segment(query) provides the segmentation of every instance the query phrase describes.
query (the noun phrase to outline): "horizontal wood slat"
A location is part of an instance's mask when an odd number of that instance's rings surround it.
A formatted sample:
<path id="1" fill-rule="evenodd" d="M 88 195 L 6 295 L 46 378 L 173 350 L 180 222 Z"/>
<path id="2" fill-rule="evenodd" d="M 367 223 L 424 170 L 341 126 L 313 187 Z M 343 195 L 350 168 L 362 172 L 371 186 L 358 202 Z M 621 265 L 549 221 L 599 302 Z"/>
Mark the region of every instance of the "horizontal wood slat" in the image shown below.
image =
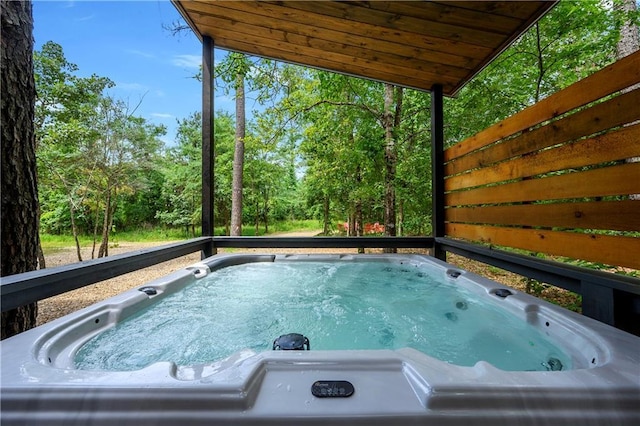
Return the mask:
<path id="1" fill-rule="evenodd" d="M 434 2 L 396 1 L 372 1 L 374 2 L 358 3 L 354 2 L 354 5 L 387 12 L 393 15 L 407 15 L 429 21 L 441 22 L 443 23 L 499 33 L 508 34 L 513 27 L 521 24 L 523 20 L 512 17 L 500 15 L 479 10 L 472 10 L 461 7 L 457 7 L 457 2 L 434 4 Z"/>
<path id="2" fill-rule="evenodd" d="M 274 29 L 268 30 L 259 26 L 239 22 L 228 16 L 204 16 L 199 19 L 203 27 L 213 30 L 238 31 L 244 34 L 242 42 L 247 43 L 263 43 L 264 48 L 272 47 L 281 50 L 309 55 L 315 54 L 324 56 L 338 51 L 341 55 L 356 56 L 382 70 L 387 69 L 385 62 L 390 61 L 410 68 L 415 66 L 427 75 L 441 73 L 464 76 L 472 66 L 472 59 L 440 52 L 424 51 L 421 55 L 416 54 L 415 50 L 405 45 L 386 43 L 375 53 L 362 46 L 337 42 L 336 39 L 346 36 L 337 32 L 329 39 L 313 38 L 306 35 L 304 29 L 295 33 L 287 31 Z M 216 39 L 216 43 L 231 47 L 235 42 L 222 36 Z M 351 61 L 351 59 L 342 57 L 342 61 Z M 332 31 L 326 31 L 331 35 Z"/>
<path id="3" fill-rule="evenodd" d="M 456 224 L 446 224 L 445 231 L 447 236 L 482 242 L 494 245 L 510 247 L 553 255 L 632 268 L 640 270 L 640 238 L 622 237 L 603 235 L 529 229 L 505 228 L 478 225 Z"/>
<path id="4" fill-rule="evenodd" d="M 583 167 L 612 161 L 623 160 L 634 157 L 640 157 L 640 124 L 627 127 L 603 135 L 560 146 L 510 160 L 482 169 L 477 169 L 461 175 L 451 177 L 445 181 L 445 187 L 447 191 L 533 176 L 566 169 Z"/>
<path id="5" fill-rule="evenodd" d="M 514 115 L 470 137 L 448 149 L 444 151 L 445 161 L 450 161 L 490 144 L 587 104 L 640 82 L 640 50 L 624 58 L 596 73 L 552 95 Z"/>
<path id="6" fill-rule="evenodd" d="M 640 119 L 640 88 L 598 104 L 540 128 L 524 133 L 517 137 L 504 142 L 470 154 L 448 164 L 445 171 L 447 175 L 459 173 L 468 170 L 485 166 L 517 156 L 526 154 L 558 144 L 567 142 L 621 125 L 633 122 Z"/>
<path id="7" fill-rule="evenodd" d="M 427 35 L 422 35 L 406 31 L 400 31 L 364 22 L 355 23 L 351 21 L 301 9 L 305 2 L 298 8 L 293 7 L 294 3 L 279 5 L 260 1 L 256 2 L 234 1 L 217 2 L 215 7 L 221 10 L 223 14 L 234 16 L 235 11 L 251 14 L 249 18 L 242 21 L 274 29 L 285 29 L 294 33 L 301 31 L 312 30 L 315 37 L 327 38 L 324 34 L 326 30 L 339 32 L 345 35 L 335 40 L 343 41 L 343 37 L 348 34 L 351 39 L 373 51 L 377 50 L 377 43 L 371 42 L 379 40 L 410 46 L 414 48 L 429 48 L 441 45 L 436 48 L 449 53 L 454 46 L 459 48 L 464 52 L 462 56 L 477 58 L 484 56 L 492 48 L 475 43 L 464 43 L 439 37 L 435 34 Z M 199 10 L 204 12 L 209 9 L 207 2 L 183 3 L 187 9 Z M 269 19 L 273 21 L 267 25 L 265 21 Z M 317 6 L 312 3 L 310 6 Z"/>
<path id="8" fill-rule="evenodd" d="M 640 193 L 640 163 L 628 163 L 607 167 L 542 178 L 521 181 L 500 185 L 453 192 L 445 194 L 445 205 L 451 206 L 506 203 L 591 197 L 636 194 Z"/>
<path id="9" fill-rule="evenodd" d="M 450 208 L 445 210 L 445 221 L 450 222 L 518 226 L 612 230 L 623 231 L 640 231 L 640 201 L 632 200 L 600 202 L 586 202 L 495 206 Z"/>
<path id="10" fill-rule="evenodd" d="M 321 23 L 329 28 L 344 25 L 344 29 L 350 32 L 372 35 L 385 31 L 400 33 L 410 33 L 424 37 L 431 37 L 445 40 L 452 39 L 460 42 L 460 49 L 464 50 L 466 44 L 494 48 L 501 43 L 503 37 L 487 30 L 488 25 L 480 29 L 421 19 L 408 15 L 393 14 L 371 8 L 354 7 L 347 2 L 328 2 L 286 1 L 287 8 L 294 8 L 304 12 L 300 15 L 309 23 L 317 25 Z M 281 8 L 265 2 L 262 6 L 270 13 L 281 13 Z"/>
<path id="11" fill-rule="evenodd" d="M 372 50 L 357 36 L 332 29 L 326 29 L 320 33 L 314 28 L 285 21 L 278 23 L 277 28 L 267 28 L 262 25 L 245 22 L 251 19 L 251 13 L 230 9 L 215 9 L 209 10 L 206 5 L 199 5 L 197 3 L 192 6 L 194 13 L 199 10 L 198 20 L 203 27 L 214 33 L 219 32 L 227 33 L 238 32 L 243 34 L 242 41 L 246 41 L 245 36 L 253 36 L 255 42 L 261 39 L 290 43 L 295 46 L 312 48 L 328 52 L 338 52 L 351 55 L 364 59 L 376 59 L 383 65 L 382 59 L 397 60 L 419 64 L 423 61 L 465 69 L 470 69 L 473 65 L 473 58 L 460 56 L 438 51 L 435 45 L 433 50 L 427 49 L 418 50 L 404 43 L 397 43 L 381 40 L 376 45 L 376 50 Z M 216 43 L 220 45 L 222 39 L 228 39 L 223 35 L 216 37 Z"/>

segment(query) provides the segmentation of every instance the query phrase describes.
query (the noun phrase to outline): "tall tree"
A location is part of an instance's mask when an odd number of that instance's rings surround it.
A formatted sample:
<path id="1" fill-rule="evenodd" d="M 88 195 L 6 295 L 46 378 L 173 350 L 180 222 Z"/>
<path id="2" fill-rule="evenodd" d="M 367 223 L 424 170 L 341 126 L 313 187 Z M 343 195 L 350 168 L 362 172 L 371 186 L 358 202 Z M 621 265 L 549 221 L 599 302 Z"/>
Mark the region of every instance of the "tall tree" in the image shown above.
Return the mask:
<path id="1" fill-rule="evenodd" d="M 382 121 L 385 143 L 384 147 L 385 169 L 385 196 L 384 200 L 385 212 L 385 235 L 390 236 L 396 236 L 396 179 L 397 161 L 396 130 L 400 125 L 402 114 L 402 109 L 403 89 L 389 84 L 384 84 L 384 107 Z M 384 252 L 395 252 L 396 250 L 388 248 Z"/>
<path id="2" fill-rule="evenodd" d="M 1 51 L 0 58 L 2 95 L 1 100 L 1 133 L 2 137 L 1 152 L 1 229 L 2 235 L 0 247 L 1 252 L 0 277 L 35 270 L 37 266 L 38 244 L 38 200 L 36 168 L 34 120 L 35 86 L 32 55 L 33 49 L 32 31 L 33 27 L 32 6 L 30 1 L 20 2 L 1 0 Z M 9 337 L 36 325 L 37 303 L 33 303 L 1 313 L 1 339 Z"/>
<path id="3" fill-rule="evenodd" d="M 166 132 L 165 127 L 149 124 L 145 119 L 134 115 L 136 108 L 131 108 L 125 102 L 107 97 L 103 97 L 100 103 L 96 132 L 100 136 L 91 142 L 85 157 L 88 161 L 97 163 L 97 177 L 94 188 L 95 218 L 101 217 L 101 241 L 97 257 L 108 256 L 109 240 L 117 207 L 122 195 L 129 194 L 141 189 L 142 182 L 137 179 L 139 169 L 146 170 L 154 167 L 155 154 L 162 147 L 162 143 L 158 138 Z M 94 230 L 98 230 L 99 222 L 96 218 Z"/>
<path id="4" fill-rule="evenodd" d="M 86 158 L 83 148 L 98 137 L 94 124 L 97 120 L 97 111 L 104 90 L 114 85 L 109 79 L 93 75 L 89 77 L 79 77 L 74 74 L 79 69 L 75 64 L 68 62 L 60 45 L 50 41 L 44 44 L 41 50 L 34 52 L 34 67 L 37 96 L 35 114 L 38 169 L 42 192 L 54 193 L 53 201 L 46 197 L 41 197 L 41 207 L 56 204 L 58 200 L 66 199 L 68 218 L 75 241 L 78 260 L 82 262 L 77 217 L 82 210 L 82 205 L 89 195 L 97 166 L 95 159 Z"/>
<path id="5" fill-rule="evenodd" d="M 200 179 L 192 179 L 200 174 L 202 149 L 201 124 L 201 114 L 197 112 L 192 114 L 187 118 L 178 121 L 178 126 L 176 138 L 176 145 L 167 150 L 165 157 L 165 165 L 163 171 L 164 180 L 162 188 L 163 208 L 157 212 L 157 217 L 161 219 L 162 223 L 183 228 L 195 238 L 196 227 L 201 221 L 201 189 L 202 183 Z"/>
<path id="6" fill-rule="evenodd" d="M 233 168 L 232 193 L 231 232 L 231 236 L 242 236 L 243 196 L 243 179 L 244 167 L 246 127 L 245 98 L 245 86 L 244 82 L 245 76 L 241 71 L 237 71 L 235 86 L 236 98 L 236 114 L 235 119 L 236 123 Z"/>
<path id="7" fill-rule="evenodd" d="M 246 108 L 245 91 L 245 79 L 251 68 L 251 62 L 247 56 L 241 53 L 234 53 L 229 54 L 221 64 L 216 67 L 218 74 L 225 83 L 232 84 L 235 94 L 236 107 L 235 110 L 236 117 L 235 122 L 236 128 L 233 167 L 232 196 L 231 225 L 231 236 L 242 236 L 242 217 L 244 154 L 245 146 L 246 121 L 245 106 Z"/>
<path id="8" fill-rule="evenodd" d="M 163 225 L 182 227 L 195 236 L 196 227 L 201 221 L 201 180 L 192 178 L 201 174 L 201 113 L 193 113 L 187 118 L 178 121 L 176 145 L 168 149 L 164 157 L 164 165 L 162 169 L 163 181 L 161 193 L 161 201 L 162 207 L 158 209 L 156 216 Z M 227 235 L 230 221 L 232 163 L 234 146 L 234 127 L 233 118 L 230 114 L 218 111 L 215 117 L 215 138 L 216 142 L 215 165 L 215 211 L 216 225 L 223 225 Z"/>

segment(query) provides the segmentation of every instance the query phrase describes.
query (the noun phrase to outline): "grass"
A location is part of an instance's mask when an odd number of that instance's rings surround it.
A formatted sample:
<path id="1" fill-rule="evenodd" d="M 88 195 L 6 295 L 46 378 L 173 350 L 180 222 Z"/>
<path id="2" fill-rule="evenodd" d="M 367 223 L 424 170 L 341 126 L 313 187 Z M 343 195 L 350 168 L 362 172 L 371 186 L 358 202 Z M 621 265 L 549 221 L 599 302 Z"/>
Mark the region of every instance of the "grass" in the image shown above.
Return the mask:
<path id="1" fill-rule="evenodd" d="M 120 241 L 135 242 L 151 242 L 187 239 L 184 230 L 170 229 L 164 230 L 158 229 L 156 230 L 142 230 L 122 232 L 112 232 L 110 235 L 110 243 L 116 244 Z M 40 234 L 41 243 L 44 250 L 75 246 L 75 242 L 73 236 L 68 234 L 55 235 L 49 234 Z M 80 235 L 79 239 L 81 247 L 91 246 L 93 243 L 93 236 L 89 235 Z M 100 244 L 100 237 L 98 237 L 97 244 Z"/>
<path id="2" fill-rule="evenodd" d="M 182 229 L 157 228 L 149 230 L 139 230 L 119 232 L 112 232 L 110 235 L 110 244 L 117 244 L 120 242 L 157 242 L 183 240 L 191 238 L 191 234 Z M 319 229 L 322 225 L 316 220 L 300 220 L 296 221 L 278 222 L 269 226 L 269 234 L 276 233 L 295 232 L 314 231 Z M 69 234 L 56 235 L 48 234 L 40 234 L 43 250 L 55 250 L 76 245 L 73 236 Z M 93 245 L 93 237 L 90 235 L 81 235 L 79 238 L 81 247 L 87 247 Z M 256 236 L 254 226 L 243 225 L 243 236 Z M 224 235 L 224 228 L 219 227 L 215 229 L 215 235 Z M 264 228 L 261 226 L 258 236 L 264 236 Z M 99 236 L 97 244 L 99 244 L 100 238 Z"/>

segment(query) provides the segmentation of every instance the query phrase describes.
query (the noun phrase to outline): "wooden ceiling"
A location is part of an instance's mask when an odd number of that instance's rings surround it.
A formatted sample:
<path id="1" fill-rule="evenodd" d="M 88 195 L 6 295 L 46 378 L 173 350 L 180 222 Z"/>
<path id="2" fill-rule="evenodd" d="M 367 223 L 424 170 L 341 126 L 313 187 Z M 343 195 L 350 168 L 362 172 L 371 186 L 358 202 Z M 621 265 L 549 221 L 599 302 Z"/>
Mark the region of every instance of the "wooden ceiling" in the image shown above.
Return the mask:
<path id="1" fill-rule="evenodd" d="M 415 1 L 246 1 L 172 0 L 175 6 L 199 37 L 208 36 L 212 38 L 216 47 L 380 81 L 423 90 L 430 90 L 434 84 L 441 84 L 445 95 L 452 96 L 466 83 L 552 7 L 556 1 L 455 1 L 451 2 Z"/>

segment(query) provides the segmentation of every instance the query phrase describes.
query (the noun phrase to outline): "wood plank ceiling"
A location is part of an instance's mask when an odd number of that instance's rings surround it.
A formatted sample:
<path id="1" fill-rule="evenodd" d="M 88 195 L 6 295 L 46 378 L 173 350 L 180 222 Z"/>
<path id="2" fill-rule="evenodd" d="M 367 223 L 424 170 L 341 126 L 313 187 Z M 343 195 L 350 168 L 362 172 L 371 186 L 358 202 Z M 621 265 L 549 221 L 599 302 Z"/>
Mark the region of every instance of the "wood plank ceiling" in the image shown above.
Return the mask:
<path id="1" fill-rule="evenodd" d="M 452 2 L 406 1 L 236 1 L 172 0 L 175 6 L 199 37 L 208 36 L 212 38 L 216 47 L 419 89 L 430 90 L 434 84 L 442 84 L 444 95 L 452 96 L 467 82 L 554 5 L 555 1 L 458 1 Z"/>

